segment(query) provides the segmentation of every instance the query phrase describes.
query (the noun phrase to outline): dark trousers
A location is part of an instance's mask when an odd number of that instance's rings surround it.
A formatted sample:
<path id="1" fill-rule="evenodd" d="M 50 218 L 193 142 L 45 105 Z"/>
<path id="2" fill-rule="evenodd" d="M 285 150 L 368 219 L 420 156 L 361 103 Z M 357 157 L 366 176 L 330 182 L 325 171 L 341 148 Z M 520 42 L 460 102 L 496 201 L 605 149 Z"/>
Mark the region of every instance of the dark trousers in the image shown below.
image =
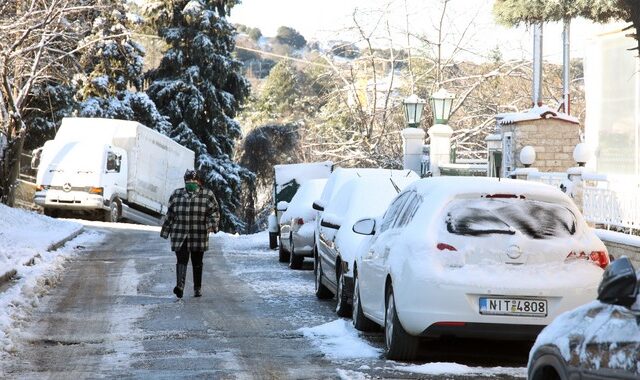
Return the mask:
<path id="1" fill-rule="evenodd" d="M 194 289 L 196 293 L 196 297 L 200 296 L 200 292 L 202 279 L 203 259 L 204 251 L 188 251 L 186 240 L 180 249 L 176 251 L 177 263 L 177 268 L 182 266 L 183 270 L 177 269 L 180 277 L 177 282 L 179 288 L 183 288 L 184 286 L 188 262 L 189 262 L 189 257 L 191 257 L 193 271 Z"/>
<path id="2" fill-rule="evenodd" d="M 192 261 L 192 266 L 197 267 L 201 267 L 203 264 L 203 258 L 204 252 L 200 251 L 189 251 L 186 247 L 186 243 L 179 249 L 181 250 L 176 251 L 177 263 L 180 264 L 187 265 L 189 261 L 190 256 Z"/>

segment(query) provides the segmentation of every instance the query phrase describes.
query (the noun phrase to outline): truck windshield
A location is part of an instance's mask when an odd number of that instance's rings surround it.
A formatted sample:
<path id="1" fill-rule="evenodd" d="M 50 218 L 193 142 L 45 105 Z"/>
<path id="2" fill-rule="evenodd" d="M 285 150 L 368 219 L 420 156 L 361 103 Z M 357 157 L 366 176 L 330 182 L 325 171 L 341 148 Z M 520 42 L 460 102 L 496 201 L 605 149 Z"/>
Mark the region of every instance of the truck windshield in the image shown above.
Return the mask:
<path id="1" fill-rule="evenodd" d="M 466 199 L 451 202 L 445 215 L 445 221 L 448 232 L 459 235 L 469 235 L 474 236 L 498 234 L 513 234 L 519 232 L 533 239 L 548 239 L 574 235 L 576 231 L 576 217 L 569 209 L 563 206 L 546 202 L 521 199 Z"/>

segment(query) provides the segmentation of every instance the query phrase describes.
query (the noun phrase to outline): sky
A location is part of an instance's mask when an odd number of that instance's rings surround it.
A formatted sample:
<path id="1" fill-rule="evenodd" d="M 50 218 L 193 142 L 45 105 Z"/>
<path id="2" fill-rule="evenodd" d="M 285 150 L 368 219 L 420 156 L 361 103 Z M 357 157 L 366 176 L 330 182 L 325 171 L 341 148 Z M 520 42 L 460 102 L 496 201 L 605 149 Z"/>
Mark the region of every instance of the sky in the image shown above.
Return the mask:
<path id="1" fill-rule="evenodd" d="M 435 31 L 440 19 L 442 7 L 442 0 L 328 0 L 307 2 L 302 6 L 300 0 L 242 0 L 242 3 L 234 7 L 229 18 L 231 22 L 260 28 L 264 36 L 275 36 L 278 27 L 287 26 L 296 29 L 308 40 L 336 40 L 357 38 L 347 32 L 346 28 L 355 25 L 352 16 L 356 12 L 358 21 L 368 33 L 375 30 L 378 36 L 384 36 L 377 41 L 382 44 L 388 37 L 386 20 L 388 23 L 394 46 L 407 46 L 405 30 L 424 35 L 430 40 L 437 38 Z M 493 0 L 451 0 L 448 4 L 444 19 L 448 34 L 447 38 L 451 43 L 464 34 L 464 51 L 462 57 L 474 59 L 485 56 L 487 51 L 499 46 L 504 57 L 508 59 L 529 58 L 533 42 L 532 31 L 524 27 L 510 28 L 496 25 L 492 13 Z M 583 57 L 587 41 L 595 34 L 612 28 L 595 24 L 585 20 L 577 19 L 572 22 L 571 31 L 571 57 Z M 544 45 L 543 50 L 546 60 L 557 62 L 562 61 L 562 25 L 558 23 L 547 23 L 544 28 Z M 415 41 L 411 41 L 412 48 L 419 44 Z M 385 9 L 384 15 L 378 10 Z"/>

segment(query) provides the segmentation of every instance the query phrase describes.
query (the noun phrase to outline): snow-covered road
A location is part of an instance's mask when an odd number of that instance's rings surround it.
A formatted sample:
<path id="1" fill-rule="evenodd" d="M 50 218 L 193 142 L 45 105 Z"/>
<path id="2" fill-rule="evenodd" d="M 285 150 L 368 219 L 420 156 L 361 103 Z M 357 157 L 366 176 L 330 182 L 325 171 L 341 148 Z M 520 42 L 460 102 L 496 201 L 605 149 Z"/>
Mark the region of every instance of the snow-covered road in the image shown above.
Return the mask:
<path id="1" fill-rule="evenodd" d="M 349 320 L 336 318 L 333 301 L 319 301 L 314 296 L 312 262 L 305 262 L 305 270 L 293 271 L 277 260 L 277 251 L 268 250 L 266 233 L 247 236 L 219 234 L 212 237 L 212 250 L 205 255 L 204 296 L 199 299 L 191 297 L 191 280 L 189 272 L 185 299 L 177 301 L 171 291 L 175 281 L 174 259 L 166 241 L 159 238 L 157 229 L 126 224 L 86 223 L 85 232 L 55 252 L 43 253 L 28 270 L 19 269 L 19 278 L 0 294 L 0 372 L 1 378 L 98 377 L 174 378 L 199 376 L 221 378 L 343 378 L 347 379 L 392 378 L 512 379 L 525 377 L 526 350 L 515 356 L 504 354 L 514 347 L 502 348 L 491 342 L 433 347 L 418 363 L 399 363 L 385 360 L 381 355 L 383 340 L 381 333 L 363 334 L 353 329 Z M 48 224 L 68 222 L 45 219 Z"/>

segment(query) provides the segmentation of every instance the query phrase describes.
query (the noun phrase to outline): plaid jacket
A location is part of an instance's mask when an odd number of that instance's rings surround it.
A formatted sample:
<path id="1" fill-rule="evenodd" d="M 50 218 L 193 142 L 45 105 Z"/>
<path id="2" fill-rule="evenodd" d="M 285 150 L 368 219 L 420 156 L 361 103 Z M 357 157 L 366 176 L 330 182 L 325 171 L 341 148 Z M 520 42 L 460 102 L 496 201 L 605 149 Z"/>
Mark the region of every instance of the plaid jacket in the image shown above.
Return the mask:
<path id="1" fill-rule="evenodd" d="M 176 252 L 181 248 L 186 238 L 187 245 L 187 249 L 191 251 L 206 251 L 208 248 L 208 231 L 217 231 L 219 216 L 219 208 L 213 192 L 205 188 L 201 188 L 197 191 L 192 193 L 188 192 L 185 188 L 179 188 L 174 191 L 169 200 L 169 205 L 167 213 L 161 229 L 161 237 L 166 238 L 171 237 L 171 249 Z"/>

